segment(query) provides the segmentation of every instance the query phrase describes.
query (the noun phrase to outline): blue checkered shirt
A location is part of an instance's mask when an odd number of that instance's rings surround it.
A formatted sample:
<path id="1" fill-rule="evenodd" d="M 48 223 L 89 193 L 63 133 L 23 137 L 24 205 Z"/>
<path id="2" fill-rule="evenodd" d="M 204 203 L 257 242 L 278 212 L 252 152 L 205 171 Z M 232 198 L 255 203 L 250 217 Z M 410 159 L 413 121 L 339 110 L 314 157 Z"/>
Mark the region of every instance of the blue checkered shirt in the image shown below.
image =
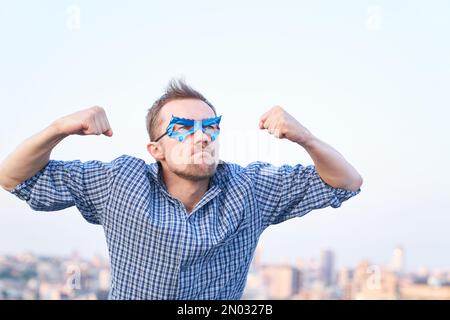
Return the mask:
<path id="1" fill-rule="evenodd" d="M 110 162 L 92 161 L 62 161 L 52 160 L 34 176 L 15 187 L 11 192 L 37 211 L 54 211 L 64 209 L 75 205 L 88 222 L 101 225 L 106 236 L 111 266 L 111 284 L 109 299 L 241 299 L 249 269 L 260 234 L 269 226 L 296 217 L 301 217 L 312 210 L 330 206 L 336 209 L 344 201 L 359 193 L 329 186 L 321 179 L 313 165 L 276 166 L 263 162 L 254 162 L 245 167 L 221 161 L 214 176 L 210 180 L 208 190 L 189 216 L 181 202 L 169 194 L 162 180 L 160 165 L 156 163 L 148 164 L 143 160 L 127 155 L 123 155 Z"/>

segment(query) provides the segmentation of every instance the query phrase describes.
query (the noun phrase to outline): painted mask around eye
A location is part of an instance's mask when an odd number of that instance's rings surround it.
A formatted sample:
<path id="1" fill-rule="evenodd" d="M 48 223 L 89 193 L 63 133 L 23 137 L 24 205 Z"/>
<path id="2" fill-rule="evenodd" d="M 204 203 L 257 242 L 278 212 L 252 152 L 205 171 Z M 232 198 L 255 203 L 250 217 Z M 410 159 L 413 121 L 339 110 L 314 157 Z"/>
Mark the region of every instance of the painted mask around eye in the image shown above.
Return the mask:
<path id="1" fill-rule="evenodd" d="M 166 130 L 166 134 L 171 138 L 178 140 L 180 142 L 184 142 L 189 135 L 194 134 L 198 130 L 200 130 L 211 138 L 212 141 L 216 140 L 220 133 L 220 126 L 219 126 L 222 116 L 200 120 L 196 120 L 177 117 L 172 115 L 171 120 Z"/>

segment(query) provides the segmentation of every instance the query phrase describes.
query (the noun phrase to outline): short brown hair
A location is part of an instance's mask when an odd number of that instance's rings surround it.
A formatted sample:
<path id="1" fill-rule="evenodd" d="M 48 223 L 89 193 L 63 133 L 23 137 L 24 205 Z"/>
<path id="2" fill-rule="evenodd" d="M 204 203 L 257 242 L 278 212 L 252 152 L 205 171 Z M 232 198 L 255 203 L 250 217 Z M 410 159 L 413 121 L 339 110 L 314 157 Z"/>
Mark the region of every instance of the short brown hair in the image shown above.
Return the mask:
<path id="1" fill-rule="evenodd" d="M 155 132 L 161 123 L 161 121 L 158 116 L 163 106 L 170 101 L 181 99 L 196 99 L 200 100 L 204 102 L 213 110 L 215 115 L 217 115 L 216 111 L 213 105 L 200 93 L 185 83 L 185 81 L 181 79 L 171 79 L 168 84 L 163 95 L 153 103 L 152 107 L 148 109 L 148 112 L 146 118 L 147 131 L 149 135 L 151 141 L 157 140 L 157 135 L 162 133 Z"/>

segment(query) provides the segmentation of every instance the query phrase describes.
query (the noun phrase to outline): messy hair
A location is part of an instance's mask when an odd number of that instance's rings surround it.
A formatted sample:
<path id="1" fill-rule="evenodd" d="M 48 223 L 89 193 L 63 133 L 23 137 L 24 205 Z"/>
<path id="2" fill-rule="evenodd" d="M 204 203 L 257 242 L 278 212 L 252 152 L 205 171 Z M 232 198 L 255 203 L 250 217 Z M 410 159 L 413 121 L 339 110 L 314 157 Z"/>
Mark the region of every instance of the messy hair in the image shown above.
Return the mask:
<path id="1" fill-rule="evenodd" d="M 168 84 L 163 95 L 155 101 L 148 111 L 146 118 L 147 131 L 150 137 L 150 141 L 154 141 L 157 137 L 158 133 L 157 131 L 161 123 L 161 119 L 159 119 L 159 114 L 164 105 L 171 101 L 175 100 L 184 99 L 196 99 L 200 100 L 204 102 L 213 110 L 215 115 L 217 115 L 216 110 L 212 104 L 200 93 L 185 83 L 185 81 L 181 79 L 171 79 Z"/>

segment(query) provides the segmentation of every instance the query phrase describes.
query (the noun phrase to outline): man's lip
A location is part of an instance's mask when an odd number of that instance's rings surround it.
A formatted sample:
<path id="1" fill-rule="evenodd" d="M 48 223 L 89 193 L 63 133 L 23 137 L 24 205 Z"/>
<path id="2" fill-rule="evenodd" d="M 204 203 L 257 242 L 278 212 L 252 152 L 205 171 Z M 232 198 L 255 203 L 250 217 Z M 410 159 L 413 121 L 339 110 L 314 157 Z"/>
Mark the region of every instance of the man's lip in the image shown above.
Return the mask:
<path id="1" fill-rule="evenodd" d="M 201 153 L 196 153 L 192 155 L 193 158 L 200 157 L 212 157 L 212 155 L 208 153 L 204 152 L 199 152 Z"/>
<path id="2" fill-rule="evenodd" d="M 210 152 L 204 150 L 200 151 L 199 151 L 191 154 L 193 155 L 206 153 L 207 154 L 212 155 Z"/>

